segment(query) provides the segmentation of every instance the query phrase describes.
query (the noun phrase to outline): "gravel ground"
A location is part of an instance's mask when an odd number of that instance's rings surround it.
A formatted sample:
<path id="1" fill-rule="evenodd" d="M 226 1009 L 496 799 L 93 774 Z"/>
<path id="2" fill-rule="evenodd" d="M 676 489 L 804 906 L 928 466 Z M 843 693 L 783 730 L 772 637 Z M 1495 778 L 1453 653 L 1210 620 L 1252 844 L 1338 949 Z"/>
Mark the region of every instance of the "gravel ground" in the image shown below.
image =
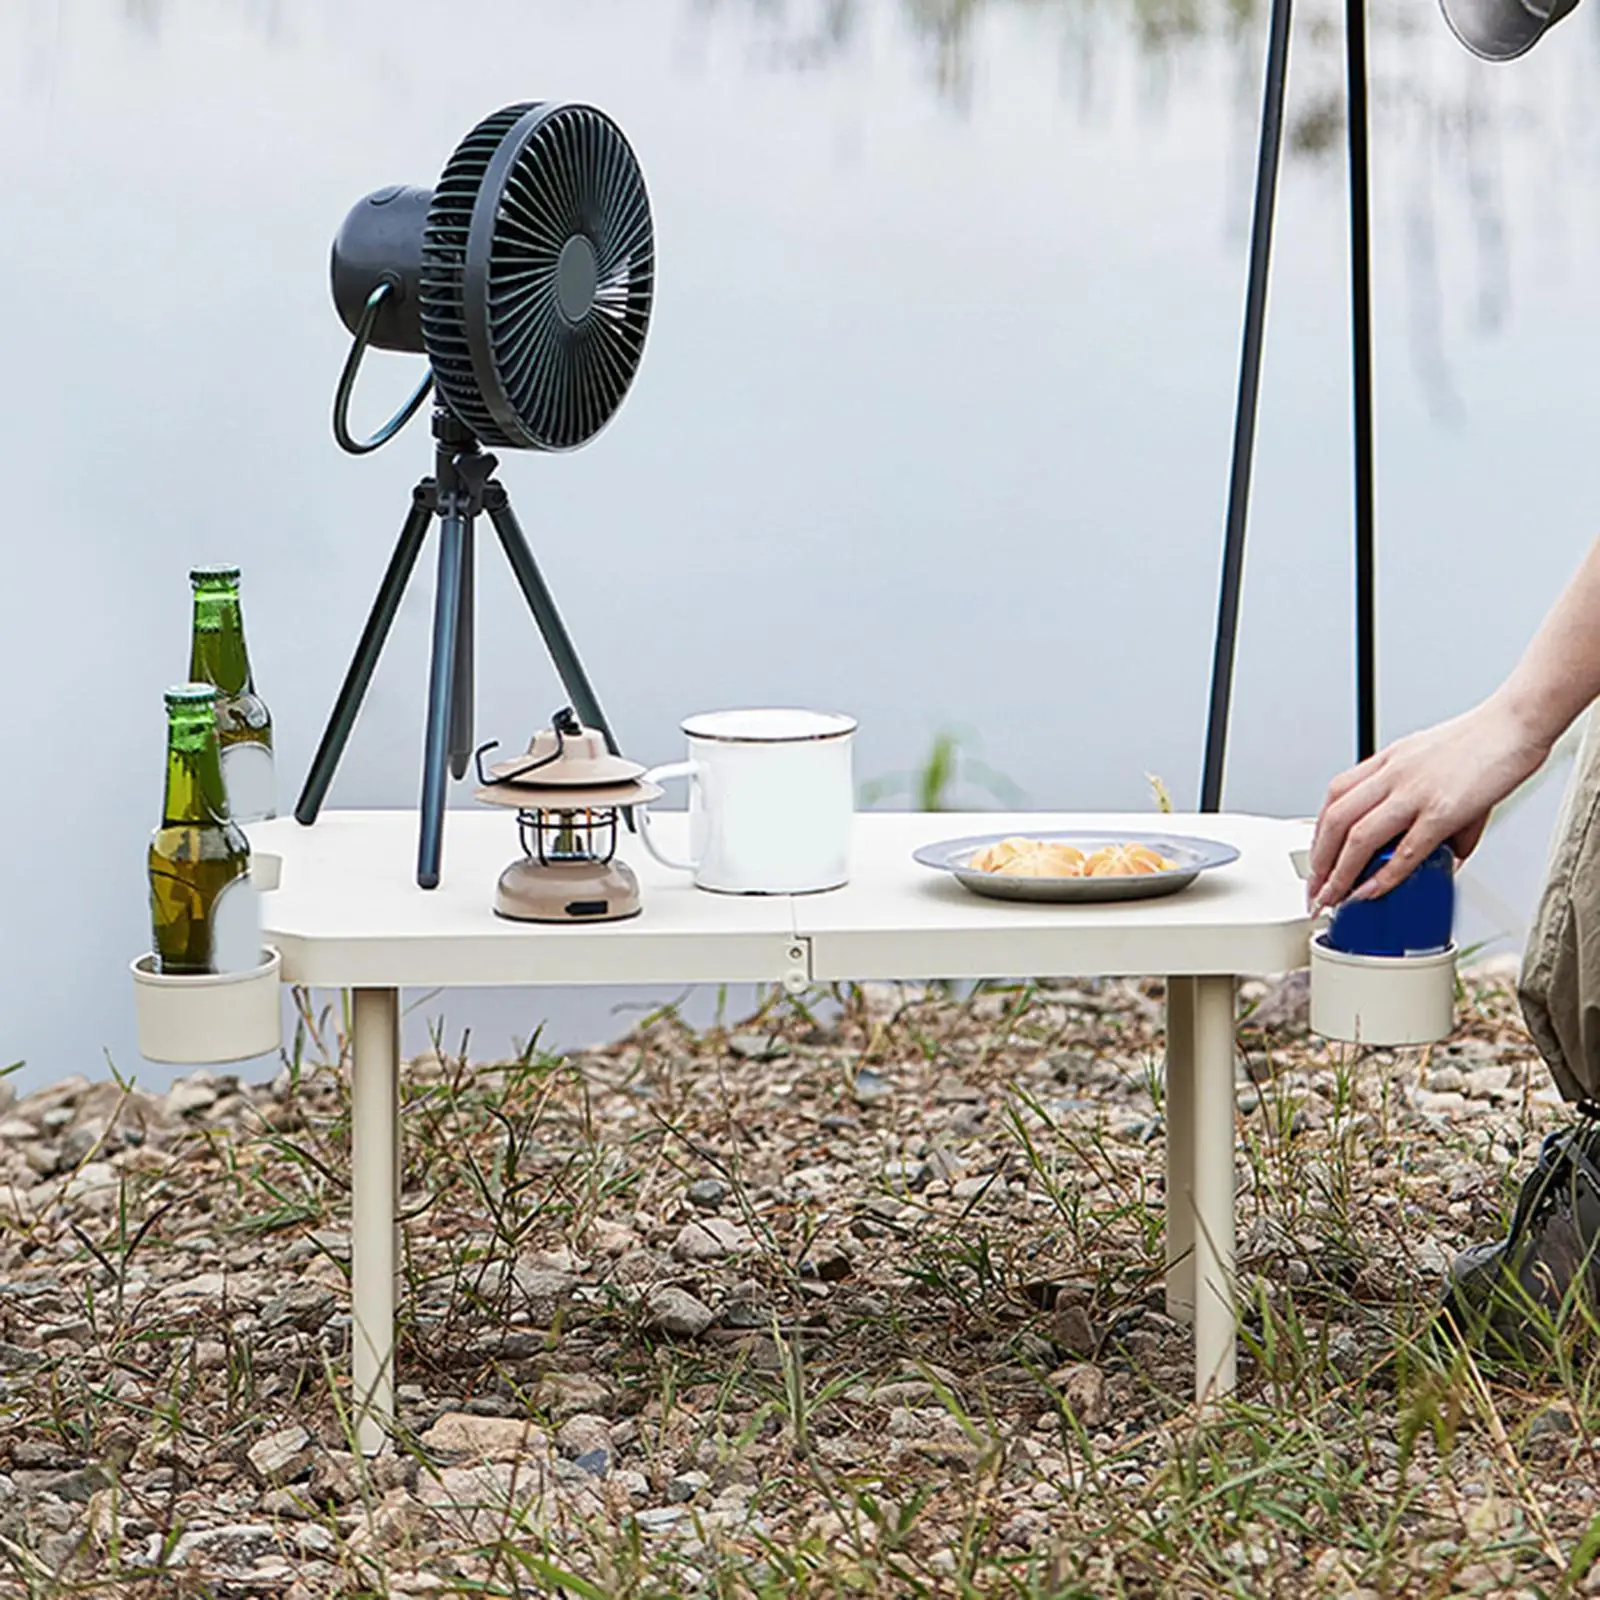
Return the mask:
<path id="1" fill-rule="evenodd" d="M 22 1595 L 866 1595 L 1547 1595 L 1600 1592 L 1587 1574 L 1600 1538 L 1591 1432 L 1596 1370 L 1586 1317 L 1559 1331 L 1547 1361 L 1512 1372 L 1426 1336 L 1441 1273 L 1457 1249 L 1499 1230 L 1539 1137 L 1563 1112 L 1528 1043 L 1504 972 L 1466 982 L 1457 1037 L 1430 1051 L 1360 1053 L 1307 1038 L 1300 979 L 1244 987 L 1238 1037 L 1241 1393 L 1217 1414 L 1192 1413 L 1192 1339 L 1162 1311 L 1161 985 L 1011 985 L 968 995 L 879 986 L 771 1003 L 739 1024 L 691 1032 L 669 1010 L 602 1051 L 486 1064 L 444 1045 L 405 1068 L 405 1244 L 397 1440 L 371 1462 L 351 1451 L 348 1382 L 348 1096 L 336 1016 L 309 1017 L 295 1059 L 267 1086 L 199 1072 L 161 1096 L 80 1077 L 13 1102 L 0 1082 L 0 1592 Z"/>

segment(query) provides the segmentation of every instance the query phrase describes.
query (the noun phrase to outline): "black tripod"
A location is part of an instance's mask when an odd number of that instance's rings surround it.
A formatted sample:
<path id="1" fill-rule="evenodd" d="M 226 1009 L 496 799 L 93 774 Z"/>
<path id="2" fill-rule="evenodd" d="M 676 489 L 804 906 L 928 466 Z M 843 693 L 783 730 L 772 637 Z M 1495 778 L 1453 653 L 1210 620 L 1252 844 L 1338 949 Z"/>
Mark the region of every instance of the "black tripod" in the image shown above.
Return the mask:
<path id="1" fill-rule="evenodd" d="M 316 820 L 353 726 L 431 522 L 436 515 L 441 525 L 424 754 L 417 882 L 428 890 L 439 884 L 447 765 L 454 778 L 464 777 L 473 750 L 474 690 L 474 521 L 480 512 L 487 512 L 570 700 L 583 724 L 600 732 L 614 755 L 618 747 L 501 484 L 494 477 L 496 457 L 483 453 L 476 438 L 446 407 L 435 406 L 432 425 L 436 444 L 435 475 L 418 483 L 409 512 L 294 811 L 297 820 L 307 826 Z"/>
<path id="2" fill-rule="evenodd" d="M 1231 472 L 1200 804 L 1203 813 L 1220 810 L 1243 571 L 1245 534 L 1253 458 L 1273 224 L 1283 126 L 1292 0 L 1272 0 L 1271 7 Z M 1345 0 L 1348 176 L 1350 208 L 1351 317 L 1354 472 L 1356 728 L 1358 760 L 1373 755 L 1377 741 L 1374 501 L 1366 0 Z"/>

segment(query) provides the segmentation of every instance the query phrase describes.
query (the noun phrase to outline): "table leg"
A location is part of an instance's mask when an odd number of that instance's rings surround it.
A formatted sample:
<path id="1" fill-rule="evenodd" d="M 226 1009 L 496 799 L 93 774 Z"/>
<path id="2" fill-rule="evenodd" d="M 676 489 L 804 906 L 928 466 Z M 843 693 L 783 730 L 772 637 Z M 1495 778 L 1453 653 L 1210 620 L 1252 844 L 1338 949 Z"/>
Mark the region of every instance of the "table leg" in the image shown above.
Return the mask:
<path id="1" fill-rule="evenodd" d="M 1166 1055 L 1164 1118 L 1166 1130 L 1166 1307 L 1168 1316 L 1187 1325 L 1193 1322 L 1195 1301 L 1194 1230 L 1194 1059 L 1195 981 L 1188 977 L 1168 977 L 1167 986 Z"/>
<path id="2" fill-rule="evenodd" d="M 1196 1398 L 1202 1401 L 1226 1395 L 1234 1389 L 1236 1370 L 1236 1328 L 1234 1304 L 1235 1237 L 1235 1011 L 1233 978 L 1213 976 L 1194 979 L 1194 1132 L 1193 1159 L 1196 1371 Z"/>
<path id="3" fill-rule="evenodd" d="M 352 1086 L 352 1226 L 351 1230 L 353 1397 L 359 1447 L 364 1454 L 375 1454 L 383 1447 L 393 1415 L 393 1350 L 395 1302 L 395 1116 L 399 1044 L 399 995 L 395 989 L 357 989 L 355 993 Z"/>

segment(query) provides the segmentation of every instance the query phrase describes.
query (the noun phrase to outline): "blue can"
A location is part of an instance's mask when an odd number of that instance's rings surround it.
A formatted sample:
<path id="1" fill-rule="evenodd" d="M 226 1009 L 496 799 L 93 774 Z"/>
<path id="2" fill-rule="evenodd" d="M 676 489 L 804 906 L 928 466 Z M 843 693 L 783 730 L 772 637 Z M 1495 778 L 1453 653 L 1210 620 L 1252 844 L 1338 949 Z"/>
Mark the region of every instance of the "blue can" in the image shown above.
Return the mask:
<path id="1" fill-rule="evenodd" d="M 1391 957 L 1432 954 L 1445 950 L 1451 941 L 1455 903 L 1454 879 L 1455 857 L 1449 845 L 1441 845 L 1396 887 L 1384 895 L 1369 901 L 1346 901 L 1335 911 L 1326 939 L 1331 947 L 1349 954 Z M 1358 877 L 1358 886 L 1377 873 L 1393 856 L 1398 839 L 1377 853 Z"/>

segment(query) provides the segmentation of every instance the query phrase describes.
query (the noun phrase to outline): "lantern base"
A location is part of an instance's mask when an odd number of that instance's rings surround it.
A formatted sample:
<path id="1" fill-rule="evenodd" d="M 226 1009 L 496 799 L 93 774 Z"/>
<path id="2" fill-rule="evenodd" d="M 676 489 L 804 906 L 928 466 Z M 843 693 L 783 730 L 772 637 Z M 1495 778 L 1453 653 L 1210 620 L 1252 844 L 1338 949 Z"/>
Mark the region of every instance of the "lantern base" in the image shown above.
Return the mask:
<path id="1" fill-rule="evenodd" d="M 632 869 L 621 861 L 592 860 L 544 863 L 526 857 L 509 865 L 498 880 L 494 909 L 497 915 L 512 920 L 544 923 L 601 922 L 623 920 L 637 915 L 641 909 L 638 881 Z"/>

